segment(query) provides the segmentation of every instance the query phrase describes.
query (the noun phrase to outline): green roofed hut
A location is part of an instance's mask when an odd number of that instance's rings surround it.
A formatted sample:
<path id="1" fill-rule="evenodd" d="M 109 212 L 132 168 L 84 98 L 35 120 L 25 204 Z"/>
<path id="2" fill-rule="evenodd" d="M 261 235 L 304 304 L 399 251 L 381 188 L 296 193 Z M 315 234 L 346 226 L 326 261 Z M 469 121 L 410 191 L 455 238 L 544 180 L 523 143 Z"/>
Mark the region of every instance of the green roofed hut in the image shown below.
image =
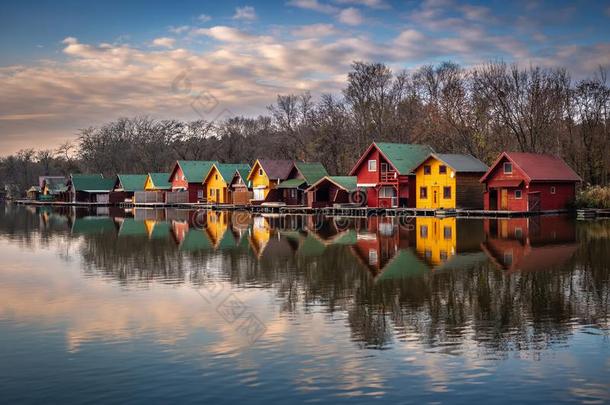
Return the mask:
<path id="1" fill-rule="evenodd" d="M 295 162 L 286 180 L 279 183 L 277 187 L 279 200 L 287 205 L 307 205 L 306 194 L 306 189 L 324 177 L 328 176 L 328 172 L 322 164 L 318 162 Z"/>
<path id="2" fill-rule="evenodd" d="M 111 178 L 104 178 L 102 174 L 71 174 L 67 186 L 67 190 L 68 201 L 75 204 L 83 203 L 84 204 L 110 204 L 109 197 L 110 192 L 114 189 L 115 179 Z"/>
<path id="3" fill-rule="evenodd" d="M 218 163 L 217 161 L 197 161 L 177 160 L 170 174 L 169 180 L 171 184 L 171 191 L 166 192 L 166 203 L 196 203 L 205 201 L 205 189 L 203 182 L 214 165 Z"/>
<path id="4" fill-rule="evenodd" d="M 310 186 L 306 189 L 307 201 L 307 205 L 312 208 L 316 208 L 331 207 L 335 205 L 340 205 L 354 203 L 353 198 L 354 194 L 357 190 L 357 176 L 324 176 Z"/>
<path id="5" fill-rule="evenodd" d="M 362 155 L 349 174 L 358 178 L 357 184 L 360 196 L 359 200 L 361 204 L 370 207 L 388 208 L 393 207 L 415 207 L 415 199 L 416 185 L 414 169 L 430 154 L 434 152 L 431 147 L 425 145 L 378 142 L 373 142 Z"/>
<path id="6" fill-rule="evenodd" d="M 124 202 L 133 202 L 134 195 L 135 193 L 144 191 L 147 178 L 147 174 L 117 174 L 113 190 L 110 194 L 110 202 L 114 204 Z"/>

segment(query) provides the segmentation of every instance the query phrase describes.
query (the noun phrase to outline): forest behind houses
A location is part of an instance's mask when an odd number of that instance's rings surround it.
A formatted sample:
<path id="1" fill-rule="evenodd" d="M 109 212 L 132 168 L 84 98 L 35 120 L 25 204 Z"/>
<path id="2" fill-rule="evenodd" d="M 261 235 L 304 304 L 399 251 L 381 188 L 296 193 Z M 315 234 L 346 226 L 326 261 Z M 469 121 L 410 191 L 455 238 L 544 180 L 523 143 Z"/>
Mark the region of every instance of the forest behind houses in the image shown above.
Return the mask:
<path id="1" fill-rule="evenodd" d="M 256 117 L 236 116 L 213 122 L 202 119 L 189 122 L 157 119 L 147 116 L 114 119 L 103 125 L 80 129 L 74 141 L 69 141 L 55 149 L 27 149 L 0 159 L 0 185 L 13 185 L 23 190 L 36 183 L 39 175 L 64 175 L 74 172 L 102 173 L 110 177 L 118 173 L 141 173 L 167 171 L 175 160 L 217 160 L 223 162 L 251 162 L 258 158 L 269 157 L 321 162 L 331 174 L 347 174 L 364 149 L 373 141 L 428 144 L 438 152 L 469 153 L 489 164 L 503 150 L 548 153 L 560 156 L 583 178 L 585 184 L 606 185 L 610 182 L 610 89 L 606 80 L 606 72 L 601 68 L 589 77 L 574 79 L 565 68 L 525 67 L 497 62 L 466 68 L 450 62 L 426 66 L 410 71 L 393 72 L 388 66 L 378 63 L 354 62 L 347 76 L 347 83 L 340 94 L 324 94 L 314 97 L 308 93 L 278 95 L 275 103 L 267 107 L 267 113 Z M 74 134 L 66 134 L 66 138 L 74 139 Z"/>

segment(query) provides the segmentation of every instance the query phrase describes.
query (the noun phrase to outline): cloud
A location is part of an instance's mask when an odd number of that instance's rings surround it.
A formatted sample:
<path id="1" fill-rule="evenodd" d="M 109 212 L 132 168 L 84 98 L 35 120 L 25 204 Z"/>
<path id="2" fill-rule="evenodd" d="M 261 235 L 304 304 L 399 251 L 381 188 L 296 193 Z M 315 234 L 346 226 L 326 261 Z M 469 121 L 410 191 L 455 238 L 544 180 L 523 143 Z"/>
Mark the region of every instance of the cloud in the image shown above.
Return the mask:
<path id="1" fill-rule="evenodd" d="M 338 18 L 340 22 L 348 25 L 355 26 L 362 24 L 364 20 L 359 10 L 350 6 L 349 8 L 344 9 L 339 13 Z"/>
<path id="2" fill-rule="evenodd" d="M 212 18 L 212 17 L 206 14 L 200 14 L 197 18 L 198 21 L 203 22 L 207 22 L 211 20 Z"/>
<path id="3" fill-rule="evenodd" d="M 173 48 L 174 44 L 175 44 L 175 40 L 174 38 L 164 37 L 159 37 L 161 38 L 157 38 L 152 41 L 152 45 L 158 47 Z"/>
<path id="4" fill-rule="evenodd" d="M 169 27 L 169 31 L 175 34 L 181 34 L 185 32 L 190 30 L 192 28 L 188 25 L 184 25 L 180 26 L 176 26 L 178 27 L 171 26 Z"/>
<path id="5" fill-rule="evenodd" d="M 388 9 L 392 7 L 384 0 L 336 0 L 336 3 L 341 4 L 350 4 L 364 6 L 374 9 Z"/>
<path id="6" fill-rule="evenodd" d="M 321 3 L 317 0 L 290 0 L 287 4 L 294 7 L 315 11 L 322 13 L 329 14 L 333 14 L 338 12 L 339 8 L 329 4 Z"/>
<path id="7" fill-rule="evenodd" d="M 236 20 L 240 20 L 253 21 L 257 19 L 257 16 L 254 8 L 250 6 L 246 6 L 242 7 L 238 7 L 235 9 L 235 13 L 232 18 Z"/>
<path id="8" fill-rule="evenodd" d="M 298 37 L 313 38 L 321 38 L 329 36 L 338 34 L 340 32 L 331 24 L 312 24 L 308 25 L 304 25 L 294 29 L 291 32 L 291 34 Z"/>
<path id="9" fill-rule="evenodd" d="M 224 26 L 215 26 L 211 28 L 202 28 L 194 30 L 192 33 L 196 35 L 203 35 L 208 36 L 217 40 L 224 42 L 246 42 L 255 40 L 260 37 L 258 37 L 251 35 L 232 27 Z"/>

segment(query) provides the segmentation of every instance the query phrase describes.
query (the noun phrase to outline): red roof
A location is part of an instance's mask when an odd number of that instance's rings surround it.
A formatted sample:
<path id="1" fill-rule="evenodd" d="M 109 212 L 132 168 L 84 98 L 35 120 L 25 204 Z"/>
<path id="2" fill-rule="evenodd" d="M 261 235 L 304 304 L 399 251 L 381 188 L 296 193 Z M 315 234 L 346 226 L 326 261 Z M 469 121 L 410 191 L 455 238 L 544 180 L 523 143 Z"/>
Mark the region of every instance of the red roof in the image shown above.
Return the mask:
<path id="1" fill-rule="evenodd" d="M 573 181 L 577 182 L 582 180 L 561 158 L 550 155 L 519 152 L 503 152 L 486 173 L 481 180 L 484 181 L 500 162 L 504 156 L 505 157 L 519 167 L 524 174 L 528 177 L 529 181 Z"/>

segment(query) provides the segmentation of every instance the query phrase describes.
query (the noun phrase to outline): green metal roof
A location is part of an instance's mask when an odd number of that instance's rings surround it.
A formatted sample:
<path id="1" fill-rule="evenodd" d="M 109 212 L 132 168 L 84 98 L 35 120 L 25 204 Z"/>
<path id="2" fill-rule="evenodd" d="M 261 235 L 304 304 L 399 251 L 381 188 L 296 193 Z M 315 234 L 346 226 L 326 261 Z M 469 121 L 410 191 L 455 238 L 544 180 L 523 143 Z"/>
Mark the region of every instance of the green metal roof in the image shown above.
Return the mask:
<path id="1" fill-rule="evenodd" d="M 146 183 L 147 175 L 133 174 L 117 174 L 118 179 L 123 190 L 129 192 L 144 191 L 145 183 Z"/>
<path id="2" fill-rule="evenodd" d="M 97 191 L 108 192 L 114 188 L 115 178 L 108 179 L 104 178 L 101 174 L 72 174 L 71 176 L 73 189 L 76 191 Z"/>
<path id="3" fill-rule="evenodd" d="M 212 245 L 210 240 L 207 235 L 203 230 L 199 230 L 191 229 L 187 233 L 178 250 L 185 251 L 197 251 L 201 250 L 212 249 Z"/>
<path id="4" fill-rule="evenodd" d="M 326 248 L 327 247 L 314 236 L 308 235 L 302 242 L 298 249 L 298 252 L 300 255 L 313 257 L 322 255 Z"/>
<path id="5" fill-rule="evenodd" d="M 428 265 L 417 258 L 417 257 L 411 250 L 405 249 L 400 249 L 388 264 L 384 268 L 382 273 L 377 277 L 376 281 L 414 277 L 419 277 L 425 274 L 429 271 Z"/>
<path id="6" fill-rule="evenodd" d="M 155 188 L 158 189 L 162 190 L 171 189 L 171 182 L 169 181 L 170 173 L 160 172 L 156 173 L 148 173 L 151 178 L 152 183 Z"/>
<path id="7" fill-rule="evenodd" d="M 215 165 L 224 181 L 228 184 L 230 183 L 234 176 L 236 171 L 240 170 L 243 172 L 249 173 L 251 167 L 247 164 L 231 164 L 221 163 Z M 245 177 L 247 179 L 247 173 Z"/>
<path id="8" fill-rule="evenodd" d="M 209 172 L 213 165 L 219 163 L 216 161 L 192 161 L 180 160 L 176 162 L 181 167 L 187 182 L 192 183 L 199 183 L 203 181 Z"/>
<path id="9" fill-rule="evenodd" d="M 231 231 L 227 229 L 218 244 L 218 248 L 222 250 L 226 250 L 234 248 L 237 246 L 237 243 L 234 236 Z"/>
<path id="10" fill-rule="evenodd" d="M 357 243 L 357 234 L 356 230 L 350 229 L 341 234 L 337 238 L 333 240 L 332 244 L 335 245 L 353 245 Z"/>
<path id="11" fill-rule="evenodd" d="M 304 178 L 308 185 L 313 184 L 322 178 L 328 175 L 328 172 L 322 164 L 318 162 L 313 162 L 309 163 L 305 162 L 295 162 L 295 166 Z"/>
<path id="12" fill-rule="evenodd" d="M 282 189 L 297 188 L 306 183 L 306 180 L 302 179 L 290 179 L 282 182 L 278 184 L 277 189 Z"/>
<path id="13" fill-rule="evenodd" d="M 131 236 L 147 236 L 147 232 L 146 227 L 144 221 L 138 221 L 132 218 L 126 218 L 122 223 L 118 234 L 120 237 Z"/>
<path id="14" fill-rule="evenodd" d="M 326 176 L 329 180 L 343 188 L 347 191 L 355 191 L 357 188 L 357 176 Z"/>
<path id="15" fill-rule="evenodd" d="M 380 142 L 374 142 L 377 147 L 401 175 L 412 174 L 413 170 L 431 153 L 433 153 L 432 148 L 426 145 L 390 143 Z"/>
<path id="16" fill-rule="evenodd" d="M 110 232 L 114 232 L 116 230 L 114 222 L 111 218 L 107 217 L 102 217 L 86 216 L 88 217 L 79 218 L 75 219 L 72 228 L 72 234 L 98 234 Z"/>

